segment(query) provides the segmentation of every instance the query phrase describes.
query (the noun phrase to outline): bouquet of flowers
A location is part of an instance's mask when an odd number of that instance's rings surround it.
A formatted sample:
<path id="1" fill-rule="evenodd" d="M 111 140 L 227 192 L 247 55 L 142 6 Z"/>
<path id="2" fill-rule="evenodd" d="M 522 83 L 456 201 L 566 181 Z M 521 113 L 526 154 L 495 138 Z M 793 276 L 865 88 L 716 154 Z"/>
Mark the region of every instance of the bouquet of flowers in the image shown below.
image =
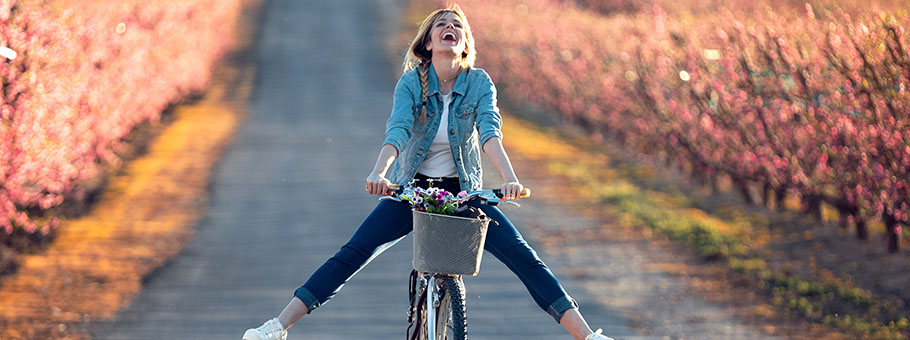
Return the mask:
<path id="1" fill-rule="evenodd" d="M 429 188 L 425 189 L 419 187 L 407 186 L 399 197 L 411 204 L 412 209 L 418 211 L 446 215 L 457 215 L 461 204 L 467 201 L 467 193 L 464 191 L 455 194 L 443 189 L 430 186 Z"/>

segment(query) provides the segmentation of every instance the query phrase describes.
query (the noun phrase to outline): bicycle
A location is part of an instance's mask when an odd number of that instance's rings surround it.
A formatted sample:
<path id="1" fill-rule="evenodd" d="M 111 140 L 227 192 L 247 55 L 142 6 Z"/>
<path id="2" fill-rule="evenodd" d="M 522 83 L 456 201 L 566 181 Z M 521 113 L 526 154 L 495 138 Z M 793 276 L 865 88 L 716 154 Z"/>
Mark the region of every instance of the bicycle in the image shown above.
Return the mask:
<path id="1" fill-rule="evenodd" d="M 482 219 L 432 214 L 428 218 L 426 213 L 414 211 L 414 267 L 409 278 L 409 299 L 407 340 L 467 340 L 467 327 L 465 297 L 465 288 L 462 275 L 476 275 L 478 271 L 487 227 L 490 220 L 486 218 Z M 474 244 L 467 246 L 477 255 L 467 254 L 476 258 L 476 262 L 466 264 L 457 259 L 425 259 L 428 245 L 423 243 L 433 244 L 433 241 L 423 242 L 424 237 L 418 234 L 423 228 L 436 226 L 440 230 L 447 228 L 446 224 L 459 219 L 463 219 L 453 223 L 473 223 L 478 225 L 480 240 L 473 240 Z M 467 195 L 466 202 L 478 198 L 481 204 L 496 206 L 502 203 L 512 204 L 520 207 L 519 203 L 512 201 L 501 201 L 502 195 L 499 189 L 475 191 Z M 392 186 L 390 195 L 381 197 L 380 200 L 388 200 L 403 201 L 398 196 L 404 190 L 399 186 Z M 521 192 L 521 197 L 530 197 L 530 190 L 526 188 Z M 444 262 L 456 262 L 453 266 Z M 432 267 L 444 269 L 428 270 Z"/>

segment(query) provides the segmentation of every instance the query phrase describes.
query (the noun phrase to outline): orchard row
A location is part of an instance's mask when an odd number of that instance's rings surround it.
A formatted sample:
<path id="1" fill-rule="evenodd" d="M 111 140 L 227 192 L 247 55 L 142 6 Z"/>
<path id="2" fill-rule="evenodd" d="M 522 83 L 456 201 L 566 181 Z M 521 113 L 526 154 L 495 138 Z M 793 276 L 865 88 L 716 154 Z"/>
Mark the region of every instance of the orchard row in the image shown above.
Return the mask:
<path id="1" fill-rule="evenodd" d="M 836 209 L 843 223 L 855 225 L 860 236 L 865 236 L 867 220 L 882 221 L 887 227 L 890 251 L 897 251 L 902 227 L 910 222 L 910 58 L 906 25 L 910 20 L 905 12 L 846 10 L 820 10 L 807 5 L 776 11 L 768 7 L 669 14 L 657 6 L 610 15 L 577 7 L 573 1 L 537 0 L 492 2 L 469 0 L 461 1 L 476 32 L 479 66 L 487 69 L 511 97 L 529 100 L 558 110 L 565 118 L 596 128 L 637 151 L 670 160 L 707 179 L 723 175 L 740 184 L 764 188 L 767 200 L 797 195 L 808 213 L 818 213 L 823 202 Z M 620 5 L 635 2 L 614 1 Z"/>
<path id="2" fill-rule="evenodd" d="M 10 233 L 17 227 L 29 232 L 48 232 L 58 222 L 48 210 L 69 199 L 80 200 L 86 193 L 85 183 L 96 180 L 106 168 L 117 167 L 119 160 L 116 153 L 123 147 L 123 138 L 140 123 L 157 121 L 167 106 L 206 86 L 212 65 L 228 47 L 241 5 L 239 0 L 148 0 L 93 1 L 78 5 L 62 0 L 0 0 L 0 68 L 3 83 L 0 98 L 0 230 Z"/>

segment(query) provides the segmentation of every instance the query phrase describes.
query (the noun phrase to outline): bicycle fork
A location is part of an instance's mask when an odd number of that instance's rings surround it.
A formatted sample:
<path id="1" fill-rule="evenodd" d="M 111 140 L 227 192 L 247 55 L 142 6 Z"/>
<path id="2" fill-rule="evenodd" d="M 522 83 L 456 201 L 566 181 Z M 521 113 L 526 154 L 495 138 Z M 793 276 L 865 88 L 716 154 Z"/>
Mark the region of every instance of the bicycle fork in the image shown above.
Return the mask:
<path id="1" fill-rule="evenodd" d="M 437 310 L 441 301 L 435 275 L 422 273 L 412 270 L 410 277 L 409 288 L 410 304 L 408 312 L 408 320 L 410 324 L 407 335 L 407 340 L 436 340 Z M 425 324 L 426 325 L 425 334 L 420 327 Z M 425 307 L 422 313 L 420 307 Z M 427 337 L 420 337 L 423 333 Z"/>
<path id="2" fill-rule="evenodd" d="M 427 340 L 435 340 L 436 332 L 436 307 L 439 306 L 439 296 L 435 276 L 430 276 L 427 286 L 426 312 L 427 316 Z"/>

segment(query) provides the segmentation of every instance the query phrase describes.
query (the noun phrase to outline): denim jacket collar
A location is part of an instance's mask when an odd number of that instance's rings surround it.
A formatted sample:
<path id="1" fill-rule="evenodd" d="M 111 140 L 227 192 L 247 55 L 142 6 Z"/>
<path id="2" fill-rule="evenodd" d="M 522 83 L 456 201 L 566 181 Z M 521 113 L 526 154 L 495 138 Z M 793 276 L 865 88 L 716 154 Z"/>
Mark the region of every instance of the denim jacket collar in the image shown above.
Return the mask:
<path id="1" fill-rule="evenodd" d="M 470 69 L 464 69 L 457 75 L 453 89 L 453 92 L 459 95 L 463 96 L 466 92 L 467 83 L 466 79 L 466 75 Z M 429 84 L 428 91 L 428 96 L 432 96 L 439 93 L 439 87 L 436 74 L 435 69 L 432 63 L 431 63 L 428 70 L 428 80 Z"/>

